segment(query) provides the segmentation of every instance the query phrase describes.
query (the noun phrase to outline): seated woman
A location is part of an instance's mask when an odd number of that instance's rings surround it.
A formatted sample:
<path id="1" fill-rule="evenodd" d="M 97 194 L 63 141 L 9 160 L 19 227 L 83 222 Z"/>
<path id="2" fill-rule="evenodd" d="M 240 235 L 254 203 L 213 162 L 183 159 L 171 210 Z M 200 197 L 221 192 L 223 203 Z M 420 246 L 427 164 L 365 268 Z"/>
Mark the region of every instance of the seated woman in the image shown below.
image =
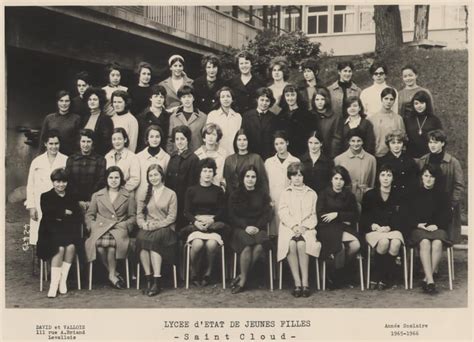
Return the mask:
<path id="1" fill-rule="evenodd" d="M 271 200 L 267 191 L 263 186 L 257 166 L 249 165 L 243 169 L 240 175 L 239 188 L 231 194 L 229 201 L 229 220 L 232 228 L 231 245 L 234 251 L 240 255 L 240 273 L 232 282 L 232 293 L 235 294 L 244 291 L 249 271 L 257 260 L 263 257 L 263 251 L 269 247 L 269 239 L 267 231 L 267 225 L 271 218 L 271 208 L 270 204 Z"/>
<path id="2" fill-rule="evenodd" d="M 335 261 L 335 268 L 329 278 L 330 286 L 339 286 L 343 280 L 343 275 L 347 280 L 354 272 L 354 265 L 355 257 L 360 248 L 360 242 L 356 228 L 356 224 L 358 220 L 358 206 L 354 195 L 350 190 L 351 179 L 347 170 L 341 166 L 335 166 L 331 172 L 331 186 L 322 191 L 319 195 L 316 210 L 318 214 L 318 239 L 322 244 L 321 258 Z M 342 249 L 344 244 L 345 255 L 341 254 L 337 255 Z"/>
<path id="3" fill-rule="evenodd" d="M 88 262 L 93 262 L 96 258 L 96 251 L 98 251 L 101 261 L 108 272 L 108 279 L 115 289 L 123 289 L 125 285 L 122 278 L 116 270 L 116 263 L 117 259 L 126 259 L 129 246 L 129 232 L 131 232 L 136 222 L 136 205 L 133 193 L 128 192 L 124 187 L 125 181 L 122 170 L 117 166 L 111 166 L 106 171 L 106 178 L 107 186 L 92 195 L 92 199 L 85 218 L 87 228 L 90 232 L 90 236 L 85 242 L 85 251 Z"/>
<path id="4" fill-rule="evenodd" d="M 402 230 L 405 226 L 401 220 L 400 203 L 396 192 L 392 190 L 392 184 L 394 177 L 393 170 L 387 165 L 382 165 L 378 172 L 378 187 L 370 190 L 364 194 L 362 205 L 362 212 L 360 224 L 361 231 L 365 234 L 366 241 L 371 247 L 375 249 L 375 265 L 374 272 L 378 290 L 384 290 L 393 277 L 395 268 L 395 258 L 398 256 L 400 248 L 404 241 Z"/>
<path id="5" fill-rule="evenodd" d="M 215 257 L 218 245 L 223 245 L 227 233 L 229 229 L 227 225 L 222 221 L 225 213 L 225 197 L 222 188 L 212 184 L 213 179 L 216 174 L 216 162 L 211 158 L 206 158 L 200 161 L 198 168 L 200 177 L 199 184 L 189 187 L 185 195 L 184 215 L 189 223 L 189 225 L 180 230 L 180 238 L 191 245 L 190 257 L 191 261 L 192 282 L 197 286 L 205 286 L 209 284 Z M 203 252 L 205 252 L 207 263 L 206 269 L 201 273 L 201 260 Z"/>
<path id="6" fill-rule="evenodd" d="M 280 197 L 279 210 L 280 224 L 279 229 L 278 240 L 277 261 L 281 261 L 286 257 L 295 283 L 292 293 L 293 297 L 310 297 L 310 292 L 308 278 L 309 255 L 319 257 L 320 252 L 319 245 L 316 240 L 316 232 L 315 228 L 317 223 L 316 209 L 317 195 L 313 190 L 304 184 L 304 171 L 303 164 L 298 161 L 289 165 L 287 171 L 287 176 L 290 181 L 290 186 L 284 189 Z"/>
<path id="7" fill-rule="evenodd" d="M 149 296 L 155 296 L 161 292 L 161 268 L 163 261 L 173 265 L 176 264 L 176 249 L 177 237 L 175 231 L 175 225 L 177 210 L 177 197 L 175 192 L 164 186 L 163 182 L 164 178 L 164 172 L 162 167 L 157 164 L 151 164 L 146 171 L 148 187 L 145 197 L 138 198 L 137 223 L 140 228 L 136 240 L 136 248 L 145 272 L 146 286 L 144 293 Z M 153 270 L 153 276 L 150 274 Z"/>
<path id="8" fill-rule="evenodd" d="M 422 284 L 423 292 L 433 294 L 437 293 L 433 275 L 437 273 L 439 263 L 441 259 L 443 243 L 450 246 L 451 242 L 448 237 L 447 230 L 450 218 L 449 205 L 447 194 L 439 188 L 439 182 L 441 175 L 439 167 L 428 164 L 421 169 L 421 179 L 422 185 L 412 196 L 408 207 L 411 232 L 409 239 L 411 245 L 419 246 L 420 250 L 420 257 L 424 273 L 424 278 Z"/>
<path id="9" fill-rule="evenodd" d="M 67 293 L 67 286 L 66 284 L 68 273 L 75 256 L 75 250 L 81 240 L 81 233 L 80 229 L 81 225 L 82 213 L 77 200 L 66 191 L 68 176 L 66 172 L 63 168 L 59 168 L 52 171 L 50 177 L 53 187 L 52 189 L 42 194 L 40 201 L 42 216 L 38 232 L 37 253 L 38 258 L 45 260 L 51 259 L 51 278 L 50 287 L 47 296 L 52 298 L 57 296 L 58 286 L 61 294 Z"/>

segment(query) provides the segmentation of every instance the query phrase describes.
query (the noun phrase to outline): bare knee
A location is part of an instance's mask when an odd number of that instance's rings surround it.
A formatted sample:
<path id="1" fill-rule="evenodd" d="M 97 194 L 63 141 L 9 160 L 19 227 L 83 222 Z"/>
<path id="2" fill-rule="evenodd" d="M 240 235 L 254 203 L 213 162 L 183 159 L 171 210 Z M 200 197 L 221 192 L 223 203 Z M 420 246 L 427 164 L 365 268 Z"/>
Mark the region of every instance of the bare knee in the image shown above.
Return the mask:
<path id="1" fill-rule="evenodd" d="M 348 247 L 350 252 L 355 253 L 359 251 L 360 249 L 360 242 L 358 240 L 354 240 L 350 242 L 349 241 Z"/>
<path id="2" fill-rule="evenodd" d="M 427 239 L 423 239 L 419 244 L 421 252 L 422 251 L 429 251 L 431 248 L 431 242 Z"/>
<path id="3" fill-rule="evenodd" d="M 433 250 L 437 250 L 438 251 L 442 249 L 442 241 L 440 240 L 435 240 L 433 241 L 432 242 L 432 246 Z"/>
<path id="4" fill-rule="evenodd" d="M 213 252 L 217 249 L 218 245 L 218 243 L 216 241 L 212 240 L 208 240 L 206 243 L 206 245 L 207 249 L 211 252 Z"/>
<path id="5" fill-rule="evenodd" d="M 297 247 L 296 241 L 292 240 L 290 240 L 289 244 L 289 248 L 290 252 L 295 252 Z"/>
<path id="6" fill-rule="evenodd" d="M 395 239 L 390 241 L 390 248 L 389 248 L 391 256 L 392 255 L 398 255 L 401 245 L 401 241 L 397 239 Z"/>
<path id="7" fill-rule="evenodd" d="M 383 254 L 387 253 L 389 246 L 390 242 L 389 240 L 384 238 L 385 239 L 382 239 L 377 242 L 377 246 L 376 249 L 379 254 Z"/>
<path id="8" fill-rule="evenodd" d="M 191 246 L 192 250 L 197 251 L 198 251 L 202 248 L 204 244 L 203 240 L 199 239 L 194 239 L 191 244 Z"/>

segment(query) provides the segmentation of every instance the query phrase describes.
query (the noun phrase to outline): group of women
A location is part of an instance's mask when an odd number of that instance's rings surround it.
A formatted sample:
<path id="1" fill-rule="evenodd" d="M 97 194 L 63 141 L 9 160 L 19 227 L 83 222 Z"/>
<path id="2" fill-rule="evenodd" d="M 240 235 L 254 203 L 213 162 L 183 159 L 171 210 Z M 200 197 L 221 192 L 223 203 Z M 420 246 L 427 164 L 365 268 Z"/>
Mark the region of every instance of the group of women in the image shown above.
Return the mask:
<path id="1" fill-rule="evenodd" d="M 220 60 L 212 55 L 203 57 L 202 64 L 205 74 L 194 82 L 184 72 L 184 58 L 176 54 L 169 58 L 170 78 L 151 86 L 152 67 L 144 61 L 137 66 L 138 83 L 128 88 L 120 84 L 120 67 L 114 63 L 106 67 L 109 84 L 101 89 L 92 87 L 86 73 L 79 73 L 77 81 L 78 96 L 71 101 L 69 93 L 61 90 L 57 97 L 58 111 L 45 117 L 40 138 L 46 151 L 32 162 L 28 181 L 26 206 L 30 213 L 32 228 L 31 242 L 35 245 L 37 232 L 37 255 L 44 260 L 52 259 L 51 282 L 48 297 L 67 292 L 66 279 L 76 250 L 85 261 L 93 262 L 97 256 L 107 271 L 110 284 L 117 289 L 125 288 L 124 281 L 116 267 L 117 260 L 136 255 L 142 265 L 146 279 L 144 293 L 151 297 L 161 292 L 161 264 L 180 264 L 181 246 L 187 244 L 191 262 L 191 282 L 199 287 L 211 283 L 215 256 L 220 246 L 227 244 L 239 255 L 240 273 L 231 281 L 233 294 L 248 288 L 248 277 L 253 266 L 277 241 L 277 261 L 287 260 L 294 282 L 294 297 L 308 297 L 310 293 L 308 270 L 310 256 L 327 260 L 330 266 L 329 285 L 335 287 L 352 282 L 355 257 L 366 243 L 376 250 L 375 265 L 376 287 L 384 290 L 394 279 L 395 260 L 402 245 L 419 246 L 424 273 L 423 288 L 426 293 L 437 293 L 434 283 L 443 245 L 456 240 L 459 228 L 456 224 L 463 185 L 462 170 L 458 160 L 445 151 L 447 139 L 434 112 L 431 92 L 416 84 L 417 70 L 412 65 L 401 69 L 405 87 L 399 91 L 386 85 L 387 66 L 376 61 L 369 69 L 375 84 L 362 91 L 352 80 L 354 66 L 349 62 L 338 63 L 338 81 L 324 88 L 318 78 L 319 68 L 315 60 L 307 59 L 300 62 L 304 80 L 298 85 L 288 83 L 289 71 L 285 58 L 272 59 L 269 71 L 273 80 L 269 86 L 252 73 L 253 56 L 244 51 L 235 57 L 240 74 L 227 81 L 220 79 Z"/>

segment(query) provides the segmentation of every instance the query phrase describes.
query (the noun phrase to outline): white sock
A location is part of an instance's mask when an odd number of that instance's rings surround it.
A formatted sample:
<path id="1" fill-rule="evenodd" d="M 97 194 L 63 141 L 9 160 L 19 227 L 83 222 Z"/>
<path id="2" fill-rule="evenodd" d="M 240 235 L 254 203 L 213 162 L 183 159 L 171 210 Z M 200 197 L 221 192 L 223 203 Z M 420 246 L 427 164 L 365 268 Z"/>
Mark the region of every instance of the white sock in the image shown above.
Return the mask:
<path id="1" fill-rule="evenodd" d="M 51 298 L 52 298 L 56 297 L 60 280 L 61 276 L 61 267 L 51 267 L 51 278 L 49 290 L 47 296 Z"/>
<path id="2" fill-rule="evenodd" d="M 61 270 L 61 276 L 59 286 L 59 292 L 62 294 L 66 294 L 67 292 L 67 283 L 66 285 L 68 275 L 71 265 L 71 263 L 63 262 Z"/>

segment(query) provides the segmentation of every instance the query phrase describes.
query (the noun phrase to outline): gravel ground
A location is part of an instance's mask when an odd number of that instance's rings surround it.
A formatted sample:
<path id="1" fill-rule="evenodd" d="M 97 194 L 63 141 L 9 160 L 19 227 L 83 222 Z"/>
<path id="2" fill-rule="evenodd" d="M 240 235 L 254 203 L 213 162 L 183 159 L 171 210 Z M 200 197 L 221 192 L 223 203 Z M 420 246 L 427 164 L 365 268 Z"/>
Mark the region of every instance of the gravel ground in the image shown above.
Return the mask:
<path id="1" fill-rule="evenodd" d="M 290 285 L 286 283 L 283 290 L 269 291 L 266 271 L 261 272 L 263 279 L 247 291 L 233 296 L 229 289 L 223 290 L 220 283 L 203 288 L 192 288 L 187 291 L 181 283 L 179 289 L 173 289 L 170 281 L 161 294 L 150 298 L 143 295 L 136 289 L 117 290 L 113 289 L 99 279 L 94 279 L 93 291 L 86 290 L 87 282 L 84 276 L 82 282 L 83 290 L 73 289 L 55 299 L 46 298 L 46 291 L 39 292 L 39 275 L 32 275 L 31 251 L 25 252 L 21 249 L 23 226 L 27 221 L 27 212 L 20 203 L 6 205 L 6 237 L 5 246 L 6 254 L 6 284 L 6 308 L 184 308 L 188 307 L 197 308 L 296 308 L 300 307 L 317 308 L 452 308 L 467 307 L 467 251 L 461 250 L 455 252 L 455 278 L 453 291 L 449 291 L 448 284 L 446 258 L 443 258 L 440 269 L 441 276 L 437 283 L 440 294 L 433 296 L 423 294 L 418 286 L 419 279 L 415 279 L 413 290 L 405 290 L 402 285 L 383 291 L 370 290 L 362 292 L 357 288 L 348 288 L 330 291 L 314 291 L 310 297 L 296 299 L 290 295 Z M 70 275 L 71 280 L 75 280 L 75 272 L 72 268 Z M 275 288 L 279 285 L 275 280 Z M 47 291 L 48 283 L 44 286 Z M 287 274 L 287 281 L 291 275 Z"/>

